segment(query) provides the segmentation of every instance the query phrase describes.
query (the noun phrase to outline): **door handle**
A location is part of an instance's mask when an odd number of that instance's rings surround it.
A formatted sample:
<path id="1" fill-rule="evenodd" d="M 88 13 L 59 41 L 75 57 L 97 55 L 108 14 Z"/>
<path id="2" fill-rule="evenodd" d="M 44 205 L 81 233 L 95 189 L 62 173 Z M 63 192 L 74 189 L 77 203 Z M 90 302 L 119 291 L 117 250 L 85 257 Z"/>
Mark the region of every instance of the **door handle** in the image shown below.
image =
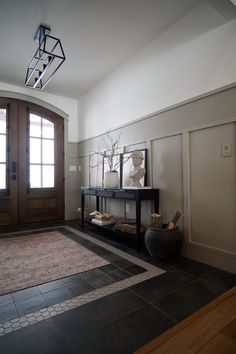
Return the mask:
<path id="1" fill-rule="evenodd" d="M 17 168 L 18 170 L 17 166 L 18 168 L 17 163 L 16 161 L 12 161 L 12 174 L 18 173 L 17 172 Z"/>
<path id="2" fill-rule="evenodd" d="M 17 179 L 17 174 L 18 166 L 16 161 L 12 161 L 12 180 L 16 181 Z"/>

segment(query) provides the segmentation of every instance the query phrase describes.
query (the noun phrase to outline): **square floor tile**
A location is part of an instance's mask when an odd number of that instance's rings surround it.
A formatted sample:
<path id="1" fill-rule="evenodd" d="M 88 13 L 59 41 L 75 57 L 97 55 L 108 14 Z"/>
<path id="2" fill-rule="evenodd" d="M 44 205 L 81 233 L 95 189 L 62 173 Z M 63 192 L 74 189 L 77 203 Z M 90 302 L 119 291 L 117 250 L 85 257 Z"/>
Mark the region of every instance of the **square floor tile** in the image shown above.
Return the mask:
<path id="1" fill-rule="evenodd" d="M 65 286 L 69 286 L 74 285 L 81 281 L 82 280 L 84 279 L 81 277 L 81 273 L 78 274 L 75 274 L 64 278 L 62 279 L 61 280 L 62 285 Z"/>
<path id="2" fill-rule="evenodd" d="M 195 276 L 196 277 L 201 277 L 214 271 L 216 269 L 215 268 L 210 266 L 193 260 L 185 257 L 179 257 L 175 264 L 173 264 L 175 268 L 186 272 L 191 274 Z"/>
<path id="3" fill-rule="evenodd" d="M 142 267 L 135 264 L 131 266 L 130 266 L 124 269 L 128 272 L 133 275 L 136 275 L 142 273 L 146 271 L 147 270 Z"/>
<path id="4" fill-rule="evenodd" d="M 141 296 L 145 299 L 150 302 L 154 302 L 155 300 L 159 299 L 168 294 L 186 285 L 194 279 L 192 275 L 182 272 L 174 270 L 169 271 L 160 275 L 133 286 L 130 289 Z"/>
<path id="5" fill-rule="evenodd" d="M 39 289 L 41 293 L 43 293 L 59 288 L 63 286 L 63 284 L 61 280 L 56 280 L 51 282 L 45 283 L 43 284 L 38 286 L 38 290 Z"/>
<path id="6" fill-rule="evenodd" d="M 40 294 L 40 292 L 37 286 L 36 286 L 34 287 L 33 287 L 17 291 L 18 292 L 13 292 L 12 295 L 15 302 L 20 301 L 31 298 L 35 296 Z"/>
<path id="7" fill-rule="evenodd" d="M 183 288 L 174 292 L 170 295 L 164 297 L 156 302 L 152 303 L 167 313 L 178 321 L 182 320 L 205 305 L 211 301 L 215 298 L 221 295 L 224 291 L 219 287 L 204 280 L 200 279 L 190 284 Z"/>
<path id="8" fill-rule="evenodd" d="M 107 285 L 111 284 L 115 282 L 115 280 L 109 277 L 109 276 L 102 272 L 98 269 L 94 269 L 80 274 L 85 279 L 92 285 L 97 288 L 100 288 Z"/>
<path id="9" fill-rule="evenodd" d="M 131 276 L 132 275 L 127 272 L 121 269 L 116 269 L 108 273 L 108 276 L 117 281 L 118 281 L 131 277 Z"/>
<path id="10" fill-rule="evenodd" d="M 84 279 L 77 279 L 77 282 L 67 285 L 67 288 L 72 292 L 74 296 L 78 296 L 89 292 L 95 289 L 95 287 L 93 286 L 88 282 Z"/>
<path id="11" fill-rule="evenodd" d="M 6 294 L 4 295 L 0 295 L 0 307 L 4 305 L 6 305 L 12 302 L 13 302 L 13 298 L 11 294 Z"/>
<path id="12" fill-rule="evenodd" d="M 20 315 L 24 315 L 35 311 L 43 308 L 47 307 L 47 303 L 43 297 L 42 295 L 36 295 L 36 296 L 19 301 L 16 302 L 16 305 L 17 311 L 19 314 Z"/>
<path id="13" fill-rule="evenodd" d="M 66 339 L 67 343 L 76 340 L 81 337 L 83 337 L 103 326 L 133 311 L 146 305 L 144 301 L 135 295 L 128 291 L 122 291 L 105 297 L 64 313 L 54 317 L 54 319 Z"/>
<path id="14" fill-rule="evenodd" d="M 145 256 L 141 257 L 144 261 L 151 264 L 164 270 L 168 270 L 172 268 L 173 268 L 173 266 L 166 262 L 157 258 L 158 257 L 152 257 L 148 256 L 148 258 L 145 254 Z"/>
<path id="15" fill-rule="evenodd" d="M 84 338 L 80 340 L 70 342 L 69 346 L 74 353 L 99 354 L 130 354 L 154 338 L 162 333 L 175 324 L 170 318 L 151 306 L 148 305 L 144 307 L 126 315 L 104 327 L 100 328 Z"/>
<path id="16" fill-rule="evenodd" d="M 44 321 L 11 333 L 0 338 L 0 354 L 44 354 L 48 353 L 53 354 L 72 354 L 69 348 L 63 340 L 63 336 L 57 328 L 52 318 Z"/>
<path id="17" fill-rule="evenodd" d="M 125 259 L 120 257 L 120 259 L 112 261 L 112 265 L 113 263 L 114 265 L 119 267 L 125 270 L 126 269 L 134 265 L 133 263 Z"/>
<path id="18" fill-rule="evenodd" d="M 217 285 L 226 290 L 232 288 L 230 287 L 236 286 L 236 274 L 229 273 L 222 270 L 215 270 L 215 271 L 211 273 L 205 277 L 203 278 Z"/>
<path id="19" fill-rule="evenodd" d="M 109 273 L 110 272 L 118 269 L 117 267 L 111 264 L 107 264 L 107 265 L 100 267 L 99 270 L 105 273 Z"/>
<path id="20" fill-rule="evenodd" d="M 72 298 L 73 297 L 74 297 L 73 293 L 68 288 L 62 287 L 61 288 L 55 289 L 48 292 L 42 294 L 46 301 L 48 305 L 52 305 Z"/>
<path id="21" fill-rule="evenodd" d="M 16 308 L 14 302 L 10 303 L 9 303 L 0 307 L 0 322 L 3 322 L 17 317 L 17 313 Z"/>

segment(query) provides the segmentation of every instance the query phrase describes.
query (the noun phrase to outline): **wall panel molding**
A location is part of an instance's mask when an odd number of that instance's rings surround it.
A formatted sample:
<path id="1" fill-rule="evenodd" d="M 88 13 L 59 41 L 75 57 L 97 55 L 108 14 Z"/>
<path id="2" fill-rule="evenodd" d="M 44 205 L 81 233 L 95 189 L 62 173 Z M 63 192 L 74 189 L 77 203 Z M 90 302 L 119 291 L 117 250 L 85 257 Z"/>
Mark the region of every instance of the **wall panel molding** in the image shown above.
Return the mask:
<path id="1" fill-rule="evenodd" d="M 166 214 L 164 218 L 169 219 L 176 208 L 180 208 L 183 213 L 183 217 L 180 224 L 183 231 L 185 240 L 183 254 L 189 257 L 220 268 L 232 271 L 235 260 L 236 253 L 233 246 L 231 250 L 229 246 L 233 242 L 232 236 L 222 236 L 222 240 L 225 237 L 226 248 L 223 243 L 219 246 L 222 241 L 217 235 L 216 242 L 208 242 L 208 237 L 212 241 L 214 237 L 208 235 L 205 241 L 193 234 L 192 226 L 193 200 L 193 192 L 191 183 L 192 163 L 191 139 L 193 134 L 203 134 L 208 130 L 217 130 L 226 127 L 230 128 L 232 124 L 236 124 L 236 86 L 224 91 L 215 93 L 211 95 L 185 104 L 161 113 L 140 119 L 138 122 L 126 124 L 123 129 L 121 146 L 138 146 L 143 143 L 148 149 L 148 184 L 158 188 L 159 175 L 163 172 L 162 181 L 162 185 L 160 193 L 160 204 Z M 101 138 L 100 136 L 85 142 L 80 142 L 78 145 L 79 157 L 85 161 L 88 156 L 93 152 Z M 165 167 L 161 166 L 159 162 L 160 157 L 158 149 L 162 148 L 162 161 L 168 161 L 174 165 L 173 169 L 165 162 Z M 207 189 L 202 193 L 201 200 L 203 204 L 205 199 L 209 192 L 207 187 L 203 187 Z M 145 223 L 150 224 L 150 217 L 149 212 L 145 212 Z M 86 183 L 86 179 L 88 174 L 84 169 L 85 165 L 83 167 L 83 183 Z M 210 138 L 209 143 L 212 139 L 218 150 L 221 143 L 226 141 L 214 142 L 214 138 Z M 236 187 L 236 168 L 231 177 Z M 207 168 L 210 175 L 212 167 L 210 162 Z M 220 185 L 224 187 L 224 177 Z M 166 186 L 163 178 L 166 174 Z M 202 150 L 197 148 L 197 139 L 196 144 L 197 152 Z M 119 128 L 113 131 L 119 133 Z M 113 205 L 111 209 L 115 212 Z M 234 155 L 236 150 L 234 145 Z M 227 241 L 227 237 L 231 238 Z M 179 192 L 181 189 L 181 196 Z"/>

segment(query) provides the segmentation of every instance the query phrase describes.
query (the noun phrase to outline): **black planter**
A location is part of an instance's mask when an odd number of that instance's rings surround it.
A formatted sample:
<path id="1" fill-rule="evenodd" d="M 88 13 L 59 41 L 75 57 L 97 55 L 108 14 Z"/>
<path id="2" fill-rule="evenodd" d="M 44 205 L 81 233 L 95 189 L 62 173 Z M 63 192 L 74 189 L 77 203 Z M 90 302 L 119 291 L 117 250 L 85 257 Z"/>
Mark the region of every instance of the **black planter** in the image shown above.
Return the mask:
<path id="1" fill-rule="evenodd" d="M 150 227 L 145 231 L 145 243 L 148 250 L 151 256 L 155 256 L 163 259 L 168 258 L 175 257 L 179 254 L 182 247 L 183 239 L 183 235 L 179 229 L 177 228 L 173 230 L 163 229 L 157 229 Z"/>

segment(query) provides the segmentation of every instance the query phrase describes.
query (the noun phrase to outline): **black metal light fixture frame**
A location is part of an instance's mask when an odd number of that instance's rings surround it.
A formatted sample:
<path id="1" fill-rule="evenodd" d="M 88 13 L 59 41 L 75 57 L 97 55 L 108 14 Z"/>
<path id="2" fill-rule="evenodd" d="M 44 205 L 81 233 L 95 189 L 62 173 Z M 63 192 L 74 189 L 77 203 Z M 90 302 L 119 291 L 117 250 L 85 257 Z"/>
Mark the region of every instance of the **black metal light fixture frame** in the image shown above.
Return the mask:
<path id="1" fill-rule="evenodd" d="M 28 67 L 25 82 L 25 86 L 34 88 L 43 89 L 65 60 L 65 56 L 60 40 L 56 38 L 49 35 L 50 31 L 50 28 L 43 25 L 40 25 L 34 38 L 34 39 L 38 44 L 38 48 L 35 54 Z"/>

